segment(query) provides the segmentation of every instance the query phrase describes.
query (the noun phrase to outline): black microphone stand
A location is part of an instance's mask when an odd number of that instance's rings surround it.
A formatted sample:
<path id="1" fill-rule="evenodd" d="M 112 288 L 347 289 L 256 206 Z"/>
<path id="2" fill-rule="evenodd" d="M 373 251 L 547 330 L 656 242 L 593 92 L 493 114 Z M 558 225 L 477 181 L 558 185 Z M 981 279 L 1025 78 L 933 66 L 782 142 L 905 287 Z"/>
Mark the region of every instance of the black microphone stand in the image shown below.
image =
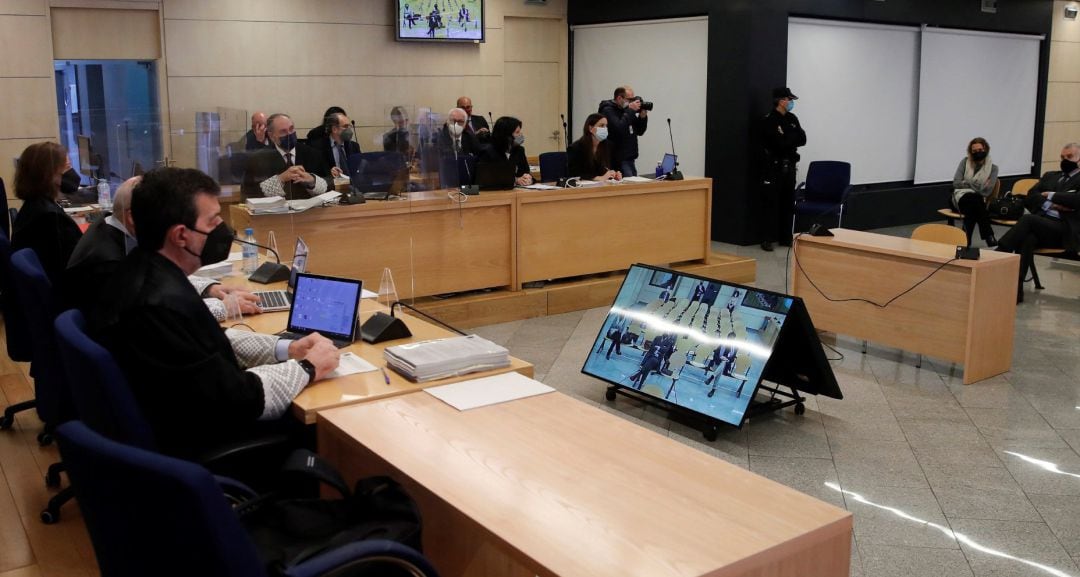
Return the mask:
<path id="1" fill-rule="evenodd" d="M 668 180 L 684 180 L 683 174 L 678 169 L 679 165 L 674 145 L 673 134 L 671 124 L 671 119 L 667 117 L 667 122 L 669 130 L 669 136 L 671 140 L 672 150 L 672 155 L 676 157 L 675 164 L 675 168 L 667 177 Z"/>
<path id="2" fill-rule="evenodd" d="M 561 121 L 564 134 L 564 149 L 568 149 L 570 144 L 568 137 L 568 125 L 564 116 L 566 115 L 560 114 Z"/>
<path id="3" fill-rule="evenodd" d="M 290 278 L 290 268 L 281 264 L 279 253 L 271 247 L 257 243 L 251 242 L 234 235 L 233 241 L 239 243 L 266 249 L 272 253 L 276 261 L 275 263 L 267 262 L 262 263 L 249 277 L 249 280 L 262 284 L 286 281 Z"/>

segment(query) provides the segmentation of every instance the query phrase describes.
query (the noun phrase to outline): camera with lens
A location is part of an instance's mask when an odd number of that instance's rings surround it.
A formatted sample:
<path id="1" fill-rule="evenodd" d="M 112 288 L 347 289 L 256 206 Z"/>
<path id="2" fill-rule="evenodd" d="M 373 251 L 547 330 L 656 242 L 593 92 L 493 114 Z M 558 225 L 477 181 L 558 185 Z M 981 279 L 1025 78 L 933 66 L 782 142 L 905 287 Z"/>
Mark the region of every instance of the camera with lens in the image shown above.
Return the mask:
<path id="1" fill-rule="evenodd" d="M 631 101 L 637 101 L 641 103 L 641 109 L 652 112 L 655 103 L 649 101 L 645 101 L 641 96 L 635 96 Z"/>

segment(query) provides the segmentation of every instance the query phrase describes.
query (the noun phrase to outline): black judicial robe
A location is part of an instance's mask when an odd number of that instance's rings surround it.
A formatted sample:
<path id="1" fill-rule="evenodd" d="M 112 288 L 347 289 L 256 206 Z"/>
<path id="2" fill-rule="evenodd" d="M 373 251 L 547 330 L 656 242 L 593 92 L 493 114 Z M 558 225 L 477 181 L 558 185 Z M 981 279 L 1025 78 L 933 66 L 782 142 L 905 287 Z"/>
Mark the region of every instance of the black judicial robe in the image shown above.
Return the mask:
<path id="1" fill-rule="evenodd" d="M 56 287 L 62 282 L 63 274 L 69 259 L 82 234 L 77 224 L 51 199 L 36 197 L 24 202 L 13 223 L 11 243 L 13 252 L 25 248 L 33 249 L 41 263 L 51 283 Z"/>
<path id="2" fill-rule="evenodd" d="M 242 369 L 225 334 L 181 269 L 157 252 L 136 248 L 117 268 L 105 290 L 111 297 L 92 310 L 88 318 L 92 336 L 110 350 L 127 378 L 141 411 L 153 430 L 160 450 L 168 454 L 192 459 L 215 447 L 252 436 L 260 429 L 258 422 L 264 407 L 262 382 L 258 376 Z"/>
<path id="3" fill-rule="evenodd" d="M 77 308 L 85 312 L 102 300 L 104 286 L 126 256 L 124 232 L 100 219 L 89 227 L 74 249 L 63 277 L 63 302 L 70 308 Z"/>

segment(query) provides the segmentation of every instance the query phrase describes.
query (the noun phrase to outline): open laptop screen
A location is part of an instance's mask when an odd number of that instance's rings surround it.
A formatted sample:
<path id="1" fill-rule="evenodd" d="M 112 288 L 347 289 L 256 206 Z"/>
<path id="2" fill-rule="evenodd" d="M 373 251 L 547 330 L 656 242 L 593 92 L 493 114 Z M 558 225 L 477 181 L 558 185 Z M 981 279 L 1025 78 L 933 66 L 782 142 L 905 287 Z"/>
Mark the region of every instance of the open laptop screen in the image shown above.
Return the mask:
<path id="1" fill-rule="evenodd" d="M 361 293 L 361 281 L 356 280 L 301 273 L 296 276 L 296 286 L 288 322 L 288 331 L 293 333 L 308 334 L 316 331 L 332 340 L 355 341 L 356 322 Z"/>
<path id="2" fill-rule="evenodd" d="M 664 157 L 662 161 L 661 166 L 662 174 L 669 174 L 675 170 L 676 163 L 677 159 L 677 155 L 669 154 L 665 153 Z"/>

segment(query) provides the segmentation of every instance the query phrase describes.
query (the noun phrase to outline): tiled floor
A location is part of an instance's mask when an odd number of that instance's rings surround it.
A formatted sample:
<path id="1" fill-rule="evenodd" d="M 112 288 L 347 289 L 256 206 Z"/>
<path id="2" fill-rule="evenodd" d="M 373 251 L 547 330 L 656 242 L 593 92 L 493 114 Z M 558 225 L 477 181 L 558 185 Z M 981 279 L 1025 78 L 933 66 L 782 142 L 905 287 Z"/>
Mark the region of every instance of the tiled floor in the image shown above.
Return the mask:
<path id="1" fill-rule="evenodd" d="M 728 429 L 712 444 L 690 427 L 669 421 L 663 411 L 622 398 L 611 404 L 604 400 L 605 384 L 579 373 L 604 317 L 604 308 L 484 327 L 477 332 L 510 348 L 511 353 L 534 363 L 540 381 L 698 449 L 850 510 L 856 519 L 851 575 L 871 577 L 1030 576 L 1080 576 L 1080 267 L 1070 263 L 1054 264 L 1040 258 L 1040 275 L 1047 289 L 1036 293 L 1031 287 L 1018 311 L 1013 371 L 974 385 L 962 386 L 959 371 L 947 362 L 929 359 L 917 370 L 914 355 L 872 345 L 865 356 L 855 340 L 841 338 L 837 344 L 845 359 L 831 363 L 846 397 L 841 401 L 811 398 L 802 417 L 788 411 L 755 419 L 740 430 Z M 716 244 L 715 249 L 758 258 L 758 287 L 783 291 L 786 253 Z M 877 231 L 907 237 L 911 227 Z"/>

